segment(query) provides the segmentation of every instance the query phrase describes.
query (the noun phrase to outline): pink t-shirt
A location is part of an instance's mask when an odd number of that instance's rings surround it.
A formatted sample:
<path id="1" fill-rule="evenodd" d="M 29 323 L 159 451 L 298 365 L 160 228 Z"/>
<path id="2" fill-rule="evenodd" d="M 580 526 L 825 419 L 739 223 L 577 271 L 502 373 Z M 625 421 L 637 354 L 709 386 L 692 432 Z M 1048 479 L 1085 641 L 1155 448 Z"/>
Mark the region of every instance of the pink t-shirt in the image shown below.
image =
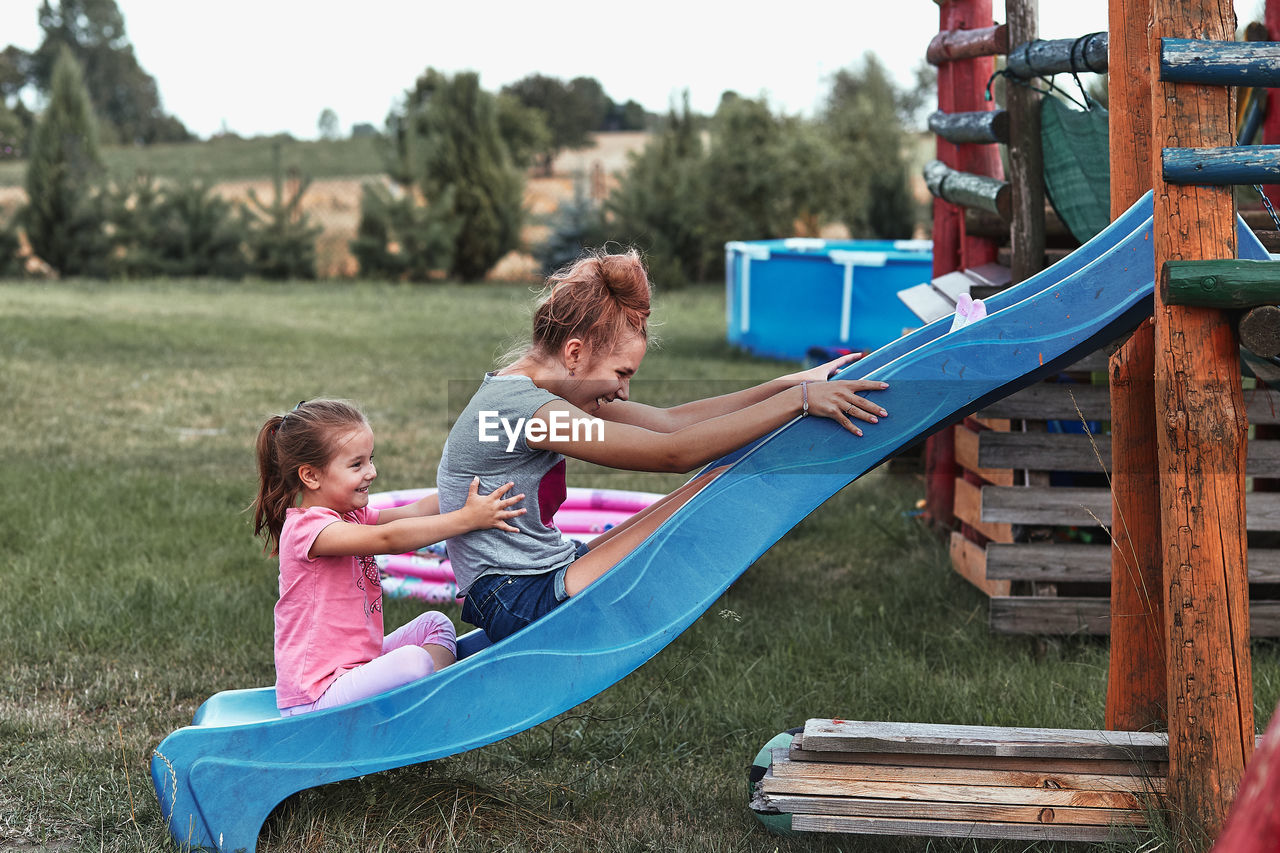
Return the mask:
<path id="1" fill-rule="evenodd" d="M 289 508 L 281 533 L 279 553 L 280 591 L 275 610 L 275 651 L 277 706 L 283 708 L 315 702 L 340 674 L 370 661 L 382 654 L 384 627 L 379 572 L 372 557 L 307 557 L 316 538 L 325 527 L 339 520 L 359 524 L 377 524 L 378 511 L 369 507 L 343 515 L 325 507 Z"/>

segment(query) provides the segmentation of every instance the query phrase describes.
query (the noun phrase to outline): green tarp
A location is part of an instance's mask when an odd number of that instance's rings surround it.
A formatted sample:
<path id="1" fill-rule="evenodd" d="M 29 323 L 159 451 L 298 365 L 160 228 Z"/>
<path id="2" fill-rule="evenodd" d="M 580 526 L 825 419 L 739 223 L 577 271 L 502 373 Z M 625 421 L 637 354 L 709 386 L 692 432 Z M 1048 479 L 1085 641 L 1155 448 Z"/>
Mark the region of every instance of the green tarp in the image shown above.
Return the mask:
<path id="1" fill-rule="evenodd" d="M 1055 210 L 1077 240 L 1085 243 L 1110 223 L 1108 114 L 1106 110 L 1096 105 L 1089 111 L 1076 110 L 1056 97 L 1044 97 L 1041 103 L 1041 131 L 1046 192 Z"/>

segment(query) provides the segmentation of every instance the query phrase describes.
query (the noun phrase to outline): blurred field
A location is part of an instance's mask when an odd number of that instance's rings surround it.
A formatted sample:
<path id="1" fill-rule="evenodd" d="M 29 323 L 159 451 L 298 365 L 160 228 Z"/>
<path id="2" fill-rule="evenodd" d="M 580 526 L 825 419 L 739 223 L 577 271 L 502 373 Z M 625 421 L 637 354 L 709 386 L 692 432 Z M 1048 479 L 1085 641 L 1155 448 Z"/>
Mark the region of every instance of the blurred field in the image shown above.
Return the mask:
<path id="1" fill-rule="evenodd" d="M 387 181 L 380 139 L 363 138 L 331 141 L 281 141 L 281 163 L 293 180 L 304 174 L 314 178 L 303 200 L 303 210 L 324 229 L 317 243 L 317 274 L 322 278 L 352 278 L 359 270 L 347 244 L 355 235 L 360 213 L 361 186 L 368 181 Z M 109 176 L 116 181 L 126 181 L 143 172 L 165 180 L 200 180 L 212 184 L 217 194 L 234 202 L 246 202 L 250 187 L 263 199 L 271 199 L 274 139 L 224 139 L 190 144 L 141 147 L 110 147 L 103 150 Z M 548 221 L 561 202 L 573 199 L 576 181 L 583 182 L 583 190 L 601 198 L 617 183 L 617 174 L 626 168 L 628 153 L 642 149 L 649 135 L 642 132 L 596 133 L 592 148 L 563 152 L 555 159 L 551 177 L 529 176 L 525 190 L 526 223 L 521 235 L 525 250 L 511 253 L 494 268 L 491 279 L 528 281 L 540 278 L 537 266 L 527 250 L 544 240 L 549 232 Z M 0 162 L 0 213 L 5 215 L 25 203 L 25 161 Z"/>

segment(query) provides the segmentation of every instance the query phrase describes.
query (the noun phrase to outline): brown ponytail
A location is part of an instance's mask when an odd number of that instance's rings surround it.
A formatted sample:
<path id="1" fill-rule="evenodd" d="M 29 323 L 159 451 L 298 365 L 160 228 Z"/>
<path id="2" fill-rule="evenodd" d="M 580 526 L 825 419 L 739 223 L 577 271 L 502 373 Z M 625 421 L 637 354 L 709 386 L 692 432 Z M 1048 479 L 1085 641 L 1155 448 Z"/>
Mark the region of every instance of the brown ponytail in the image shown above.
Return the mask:
<path id="1" fill-rule="evenodd" d="M 548 278 L 544 293 L 534 310 L 531 352 L 543 357 L 555 355 L 568 340 L 580 338 L 591 351 L 609 353 L 629 334 L 637 334 L 647 342 L 651 287 L 643 263 L 635 250 L 610 255 L 599 250 L 588 253 L 573 264 Z"/>
<path id="2" fill-rule="evenodd" d="M 288 508 L 294 506 L 303 487 L 297 473 L 304 464 L 322 469 L 332 458 L 335 439 L 352 430 L 368 424 L 364 416 L 354 404 L 341 400 L 315 400 L 302 403 L 288 414 L 271 416 L 260 429 L 256 443 L 256 455 L 260 487 L 252 505 L 255 535 L 264 535 L 267 549 L 273 557 L 278 553 L 280 535 Z"/>

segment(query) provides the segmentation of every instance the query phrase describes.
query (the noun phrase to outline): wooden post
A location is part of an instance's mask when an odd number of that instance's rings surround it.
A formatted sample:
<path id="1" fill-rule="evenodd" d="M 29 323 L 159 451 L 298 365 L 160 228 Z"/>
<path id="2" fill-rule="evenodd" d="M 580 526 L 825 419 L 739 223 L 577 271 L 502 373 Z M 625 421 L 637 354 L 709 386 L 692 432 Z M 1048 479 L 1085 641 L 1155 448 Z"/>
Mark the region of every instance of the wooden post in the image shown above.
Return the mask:
<path id="1" fill-rule="evenodd" d="M 963 210 L 959 207 L 935 198 L 933 205 L 934 276 L 991 262 L 996 259 L 997 248 L 993 240 L 965 234 Z M 939 110 L 947 114 L 994 109 L 995 104 L 983 101 L 985 86 L 994 70 L 994 57 L 984 56 L 943 63 L 938 66 Z M 954 483 L 956 472 L 953 428 L 948 427 L 928 439 L 925 446 L 927 518 L 936 525 L 948 527 L 953 523 Z M 939 137 L 936 144 L 937 159 L 957 170 L 999 178 L 1004 177 L 998 153 L 992 145 L 953 144 Z M 993 25 L 991 0 L 937 0 L 939 7 L 939 32 L 988 28 Z"/>
<path id="2" fill-rule="evenodd" d="M 1008 83 L 1005 94 L 1010 121 L 1009 167 L 1012 190 L 1011 250 L 1011 282 L 1018 283 L 1043 269 L 1045 243 L 1043 158 L 1040 136 L 1040 93 L 1024 86 Z M 1030 42 L 1038 37 L 1038 0 L 1006 0 L 1006 12 L 1010 42 L 1016 45 Z"/>
<path id="3" fill-rule="evenodd" d="M 1244 491 L 1246 422 L 1240 380 L 1238 339 L 1233 325 L 1219 309 L 1166 306 L 1157 294 L 1155 307 L 1156 415 L 1159 462 L 1168 659 L 1169 791 L 1177 833 L 1189 844 L 1216 834 L 1236 793 L 1254 741 L 1247 582 Z M 1153 149 L 1172 146 L 1209 147 L 1231 145 L 1234 136 L 1231 89 L 1159 81 L 1156 63 L 1161 37 L 1231 40 L 1235 26 L 1232 6 L 1219 0 L 1154 0 L 1151 32 Z M 1236 257 L 1235 207 L 1231 188 L 1165 184 L 1158 159 L 1151 170 L 1155 191 L 1153 242 L 1156 270 L 1168 260 L 1222 259 Z"/>
<path id="4" fill-rule="evenodd" d="M 1110 391 L 1112 418 L 1112 540 L 1110 653 L 1105 716 L 1106 728 L 1131 731 L 1164 728 L 1167 687 L 1159 491 L 1152 480 L 1159 472 L 1155 427 L 1153 323 L 1146 321 L 1110 359 Z M 1109 10 L 1109 113 L 1111 218 L 1122 214 L 1151 187 L 1151 69 L 1146 32 L 1152 0 L 1111 0 Z"/>

